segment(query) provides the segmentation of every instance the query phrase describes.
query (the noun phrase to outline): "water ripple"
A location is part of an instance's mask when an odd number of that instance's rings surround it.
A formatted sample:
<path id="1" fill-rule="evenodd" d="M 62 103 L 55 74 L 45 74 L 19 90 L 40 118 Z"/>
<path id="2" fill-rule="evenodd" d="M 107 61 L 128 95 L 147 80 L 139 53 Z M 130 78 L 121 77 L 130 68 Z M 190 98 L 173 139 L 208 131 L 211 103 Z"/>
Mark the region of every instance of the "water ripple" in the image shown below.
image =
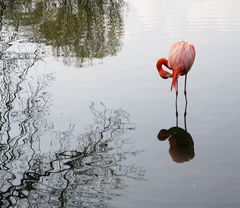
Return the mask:
<path id="1" fill-rule="evenodd" d="M 215 30 L 226 32 L 232 32 L 240 30 L 240 18 L 238 9 L 240 5 L 240 2 L 236 0 L 224 1 L 226 0 L 197 1 L 195 0 L 190 2 L 185 0 L 179 1 L 169 0 L 171 1 L 160 1 L 152 0 L 147 2 L 143 1 L 130 0 L 134 8 L 137 8 L 138 17 L 138 21 L 142 22 L 143 28 L 145 30 L 160 30 L 164 32 L 173 33 L 177 33 L 187 31 Z M 232 5 L 236 5 L 233 8 Z"/>

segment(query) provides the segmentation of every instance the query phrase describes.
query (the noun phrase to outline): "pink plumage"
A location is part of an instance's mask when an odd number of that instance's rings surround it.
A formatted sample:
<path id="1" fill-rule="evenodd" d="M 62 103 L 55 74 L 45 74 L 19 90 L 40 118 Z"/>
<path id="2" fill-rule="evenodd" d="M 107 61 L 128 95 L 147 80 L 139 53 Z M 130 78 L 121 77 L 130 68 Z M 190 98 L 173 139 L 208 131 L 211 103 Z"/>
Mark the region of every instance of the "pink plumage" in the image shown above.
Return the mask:
<path id="1" fill-rule="evenodd" d="M 172 82 L 171 89 L 172 90 L 173 86 L 177 91 L 177 81 L 179 76 L 181 76 L 185 75 L 185 89 L 186 87 L 186 76 L 189 71 L 191 68 L 195 59 L 195 49 L 193 44 L 183 41 L 179 41 L 172 45 L 172 46 L 169 52 L 169 54 L 168 59 L 164 58 L 161 58 L 157 61 L 156 66 L 158 71 L 161 78 L 165 79 L 172 78 Z M 171 73 L 167 71 L 162 68 L 163 65 L 172 70 L 172 73 Z"/>
<path id="2" fill-rule="evenodd" d="M 195 49 L 193 45 L 193 44 L 183 41 L 179 41 L 172 45 L 172 46 L 169 53 L 168 59 L 168 63 L 169 67 L 173 70 L 172 79 L 172 83 L 171 90 L 172 88 L 172 87 L 176 87 L 177 80 L 180 74 L 182 76 L 187 74 L 188 72 L 191 68 L 195 59 Z"/>
<path id="3" fill-rule="evenodd" d="M 172 45 L 172 46 L 169 53 L 168 60 L 169 67 L 172 69 L 181 67 L 184 72 L 186 73 L 189 71 L 193 64 L 195 57 L 195 49 L 193 45 L 193 44 L 185 42 L 186 41 L 179 41 Z"/>

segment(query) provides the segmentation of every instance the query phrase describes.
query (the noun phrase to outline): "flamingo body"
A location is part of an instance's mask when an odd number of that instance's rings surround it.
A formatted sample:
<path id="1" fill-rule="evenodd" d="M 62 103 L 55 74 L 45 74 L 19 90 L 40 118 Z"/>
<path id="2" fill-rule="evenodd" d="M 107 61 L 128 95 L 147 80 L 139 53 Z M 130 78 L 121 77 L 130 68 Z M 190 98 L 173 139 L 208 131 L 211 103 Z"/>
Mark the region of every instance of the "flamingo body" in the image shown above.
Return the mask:
<path id="1" fill-rule="evenodd" d="M 172 82 L 171 89 L 171 91 L 173 87 L 176 89 L 178 77 L 182 76 L 187 74 L 191 68 L 195 59 L 195 49 L 193 44 L 183 41 L 179 41 L 172 45 L 169 52 L 168 59 L 168 60 L 164 58 L 159 59 L 157 63 L 157 68 L 161 77 L 165 79 L 172 77 Z M 172 70 L 172 74 L 164 70 L 163 71 L 162 65 L 164 65 L 170 69 Z"/>
<path id="2" fill-rule="evenodd" d="M 195 49 L 193 45 L 193 44 L 183 41 L 179 41 L 172 45 L 172 46 L 169 53 L 168 59 L 168 63 L 169 67 L 173 70 L 172 79 L 172 83 L 171 90 L 172 88 L 173 87 L 177 88 L 176 87 L 177 80 L 180 75 L 182 76 L 187 74 L 191 68 L 195 59 Z"/>

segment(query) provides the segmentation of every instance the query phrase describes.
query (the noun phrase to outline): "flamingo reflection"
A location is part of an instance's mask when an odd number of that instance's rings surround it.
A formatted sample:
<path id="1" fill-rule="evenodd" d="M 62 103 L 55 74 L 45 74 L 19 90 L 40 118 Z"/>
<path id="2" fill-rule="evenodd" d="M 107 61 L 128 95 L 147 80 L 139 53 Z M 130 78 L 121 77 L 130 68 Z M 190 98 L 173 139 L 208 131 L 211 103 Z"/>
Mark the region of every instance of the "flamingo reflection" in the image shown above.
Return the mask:
<path id="1" fill-rule="evenodd" d="M 185 129 L 178 127 L 178 118 L 176 114 L 176 126 L 172 127 L 167 130 L 168 129 L 161 129 L 158 134 L 157 137 L 160 141 L 164 141 L 164 140 L 168 139 L 170 147 L 169 149 L 169 153 L 173 161 L 177 163 L 181 163 L 189 161 L 193 159 L 195 155 L 194 148 L 194 143 L 191 134 L 187 131 L 186 118 L 186 114 L 184 114 L 184 127 Z M 185 106 L 185 111 L 187 110 L 187 106 Z"/>

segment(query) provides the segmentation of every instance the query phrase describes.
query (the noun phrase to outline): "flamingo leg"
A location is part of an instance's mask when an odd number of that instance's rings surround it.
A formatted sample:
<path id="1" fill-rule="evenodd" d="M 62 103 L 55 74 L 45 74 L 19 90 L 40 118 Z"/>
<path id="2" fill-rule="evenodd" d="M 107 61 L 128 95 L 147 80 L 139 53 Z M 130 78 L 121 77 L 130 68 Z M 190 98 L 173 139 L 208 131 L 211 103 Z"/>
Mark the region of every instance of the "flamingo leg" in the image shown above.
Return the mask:
<path id="1" fill-rule="evenodd" d="M 178 114 L 176 109 L 176 127 L 178 127 Z"/>
<path id="2" fill-rule="evenodd" d="M 187 102 L 185 105 L 184 121 L 185 132 L 186 130 L 187 132 L 187 120 L 186 122 L 187 118 Z"/>
<path id="3" fill-rule="evenodd" d="M 185 78 L 184 88 L 185 102 L 185 107 L 184 118 L 187 114 L 187 103 L 188 105 L 187 94 L 186 88 L 187 80 L 187 75 L 186 73 Z"/>
<path id="4" fill-rule="evenodd" d="M 178 82 L 177 80 L 176 87 L 176 97 L 175 101 L 176 115 L 176 126 L 178 126 L 178 107 L 177 103 L 178 95 Z"/>
<path id="5" fill-rule="evenodd" d="M 187 118 L 186 120 L 187 116 L 184 116 L 184 123 L 185 131 L 187 131 L 187 120 L 186 122 Z"/>

